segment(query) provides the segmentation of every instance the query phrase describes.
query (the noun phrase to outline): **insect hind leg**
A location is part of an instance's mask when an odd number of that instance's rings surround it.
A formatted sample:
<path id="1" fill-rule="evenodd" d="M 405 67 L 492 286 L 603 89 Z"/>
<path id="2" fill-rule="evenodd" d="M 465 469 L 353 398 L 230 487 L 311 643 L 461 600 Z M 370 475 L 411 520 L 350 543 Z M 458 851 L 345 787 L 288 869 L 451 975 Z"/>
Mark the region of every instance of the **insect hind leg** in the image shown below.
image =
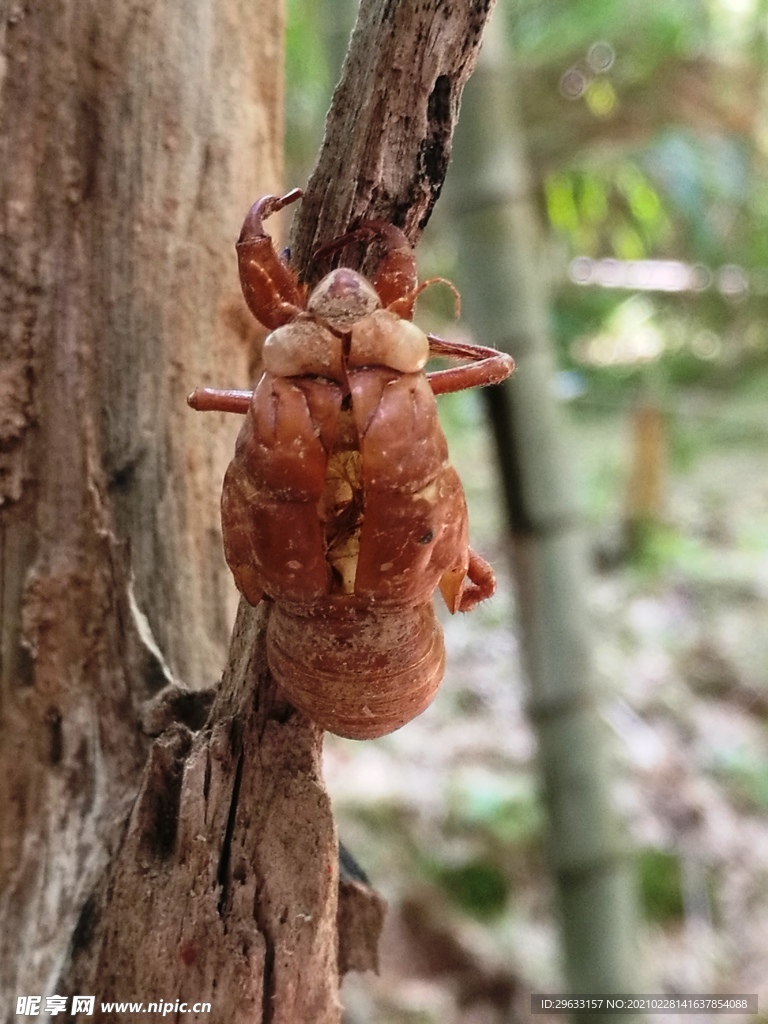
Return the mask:
<path id="1" fill-rule="evenodd" d="M 481 602 L 494 594 L 496 587 L 495 575 L 490 564 L 470 548 L 467 575 L 463 584 L 459 599 L 458 611 L 465 612 L 471 610 Z"/>

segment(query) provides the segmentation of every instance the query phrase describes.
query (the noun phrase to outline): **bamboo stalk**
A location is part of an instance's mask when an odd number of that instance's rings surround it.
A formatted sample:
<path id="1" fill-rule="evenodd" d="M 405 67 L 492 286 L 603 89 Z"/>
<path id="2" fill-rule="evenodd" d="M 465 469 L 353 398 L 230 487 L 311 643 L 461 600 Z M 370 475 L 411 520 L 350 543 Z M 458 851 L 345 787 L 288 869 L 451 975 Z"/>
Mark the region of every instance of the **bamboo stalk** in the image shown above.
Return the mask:
<path id="1" fill-rule="evenodd" d="M 561 917 L 566 982 L 571 992 L 635 992 L 634 903 L 626 840 L 610 804 L 607 737 L 599 712 L 591 653 L 592 640 L 584 600 L 586 574 L 581 516 L 569 470 L 570 452 L 551 388 L 554 369 L 547 325 L 546 273 L 542 262 L 525 147 L 500 17 L 486 34 L 479 66 L 465 94 L 451 183 L 460 252 L 460 273 L 465 315 L 480 342 L 511 351 L 518 367 L 515 379 L 486 393 L 501 461 L 530 691 L 529 707 L 538 738 L 540 775 L 549 818 L 549 852 Z"/>

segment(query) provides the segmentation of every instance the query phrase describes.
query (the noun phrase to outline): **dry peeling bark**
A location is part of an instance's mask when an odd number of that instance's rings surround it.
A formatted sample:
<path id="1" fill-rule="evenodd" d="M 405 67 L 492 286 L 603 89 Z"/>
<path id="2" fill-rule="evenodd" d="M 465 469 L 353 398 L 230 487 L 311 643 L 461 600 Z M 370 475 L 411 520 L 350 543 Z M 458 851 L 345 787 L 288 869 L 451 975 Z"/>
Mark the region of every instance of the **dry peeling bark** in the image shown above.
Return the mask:
<path id="1" fill-rule="evenodd" d="M 260 619 L 267 613 L 242 605 L 234 631 L 228 667 L 214 702 L 209 725 L 195 734 L 181 721 L 168 727 L 153 745 L 117 861 L 86 908 L 76 933 L 74 962 L 68 978 L 69 992 L 97 992 L 112 999 L 150 998 L 212 1002 L 215 1019 L 240 1024 L 334 1020 L 337 1013 L 336 915 L 337 897 L 337 848 L 331 808 L 320 777 L 320 734 L 283 700 L 266 671 Z"/>
<path id="2" fill-rule="evenodd" d="M 322 150 L 310 180 L 294 234 L 292 250 L 298 265 L 305 268 L 312 251 L 321 243 L 340 234 L 355 220 L 382 218 L 402 228 L 412 243 L 417 243 L 443 186 L 462 90 L 474 66 L 485 25 L 495 0 L 440 0 L 367 2 L 363 0 L 328 118 Z"/>
<path id="3" fill-rule="evenodd" d="M 68 0 L 65 18 L 20 7 L 1 128 L 10 123 L 22 161 L 6 186 L 12 233 L 28 257 L 2 267 L 16 336 L 0 393 L 13 395 L 0 420 L 6 508 L 0 520 L 4 559 L 3 731 L 12 738 L 0 796 L 12 810 L 1 858 L 4 993 L 86 992 L 103 999 L 211 1000 L 214 1014 L 199 1019 L 270 1024 L 338 1022 L 338 969 L 373 967 L 383 904 L 355 878 L 338 878 L 336 835 L 320 772 L 322 735 L 281 699 L 264 667 L 263 632 L 267 611 L 240 607 L 225 676 L 204 725 L 208 695 L 167 689 L 143 713 L 145 727 L 156 736 L 139 779 L 146 741 L 137 726 L 143 702 L 170 679 L 209 684 L 229 602 L 220 568 L 214 565 L 216 503 L 222 450 L 238 424 L 181 413 L 181 396 L 195 384 L 242 385 L 251 339 L 235 298 L 231 245 L 248 202 L 276 185 L 252 180 L 257 153 L 274 169 L 274 94 L 280 14 L 258 13 L 242 0 L 221 0 L 153 12 L 127 1 L 116 9 Z M 342 83 L 335 97 L 324 148 L 297 221 L 294 257 L 303 268 L 316 241 L 338 234 L 357 216 L 384 216 L 417 240 L 442 185 L 461 88 L 471 69 L 491 0 L 467 3 L 363 0 Z M 13 103 L 26 104 L 24 120 L 14 116 Z M 30 84 L 29 69 L 46 72 Z"/>

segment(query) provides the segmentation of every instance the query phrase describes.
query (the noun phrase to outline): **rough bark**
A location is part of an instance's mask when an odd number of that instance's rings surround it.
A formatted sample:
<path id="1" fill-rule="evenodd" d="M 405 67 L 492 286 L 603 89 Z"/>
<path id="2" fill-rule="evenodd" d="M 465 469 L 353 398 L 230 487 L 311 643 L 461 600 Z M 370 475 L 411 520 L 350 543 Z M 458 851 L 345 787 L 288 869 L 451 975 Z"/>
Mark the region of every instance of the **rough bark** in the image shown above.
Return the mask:
<path id="1" fill-rule="evenodd" d="M 223 663 L 235 601 L 216 529 L 219 482 L 238 426 L 222 417 L 200 424 L 185 408 L 184 395 L 203 378 L 239 381 L 248 373 L 250 328 L 243 329 L 232 242 L 252 196 L 278 187 L 280 156 L 280 7 L 266 4 L 259 14 L 244 0 L 210 0 L 190 5 L 62 1 L 3 5 L 0 122 L 2 212 L 0 370 L 0 805 L 3 817 L 0 854 L 0 1017 L 15 1009 L 15 995 L 51 993 L 83 904 L 118 839 L 147 751 L 138 724 L 142 702 L 173 677 L 195 685 L 214 682 Z"/>
<path id="2" fill-rule="evenodd" d="M 239 222 L 253 197 L 275 189 L 275 180 L 253 183 L 260 139 L 274 168 L 267 82 L 273 74 L 279 13 L 265 14 L 266 26 L 248 4 L 223 0 L 154 13 L 127 2 L 117 9 L 71 1 L 50 19 L 39 13 L 23 22 L 29 58 L 13 70 L 25 104 L 22 120 L 7 101 L 4 116 L 20 137 L 29 119 L 40 131 L 18 179 L 37 193 L 21 200 L 32 264 L 26 276 L 9 261 L 6 280 L 21 283 L 10 312 L 31 325 L 18 338 L 20 356 L 9 392 L 21 394 L 4 429 L 23 466 L 3 526 L 11 570 L 3 570 L 8 607 L 24 608 L 3 645 L 15 659 L 9 666 L 7 726 L 23 733 L 17 749 L 20 762 L 4 783 L 16 815 L 3 856 L 10 897 L 3 926 L 14 969 L 6 975 L 10 996 L 25 992 L 94 992 L 98 999 L 211 1000 L 214 1015 L 207 1020 L 263 1022 L 339 1021 L 337 967 L 374 965 L 381 903 L 364 896 L 359 908 L 360 883 L 343 879 L 339 905 L 335 828 L 319 773 L 322 735 L 278 695 L 264 667 L 263 626 L 267 613 L 241 607 L 222 686 L 201 729 L 205 698 L 171 688 L 144 715 L 151 733 L 165 727 L 150 750 L 136 799 L 125 823 L 145 746 L 136 724 L 143 700 L 169 679 L 210 682 L 229 597 L 211 552 L 218 547 L 217 477 L 236 422 L 212 429 L 212 418 L 190 419 L 182 403 L 193 383 L 243 386 L 251 332 L 232 296 L 236 278 L 229 259 Z M 342 232 L 351 216 L 380 216 L 404 225 L 415 242 L 441 186 L 462 87 L 491 5 L 364 1 L 325 144 L 301 211 L 294 253 L 304 267 L 314 239 Z M 70 846 L 65 904 L 40 923 L 39 909 Z M 23 934 L 27 950 L 50 947 L 32 971 L 15 935 Z M 55 173 L 34 175 L 52 139 Z M 30 102 L 29 67 L 48 74 Z M 337 950 L 337 920 L 354 939 Z M 58 195 L 58 182 L 76 176 L 77 190 Z M 34 740 L 33 756 L 24 759 L 20 744 Z M 35 384 L 35 410 L 23 389 Z"/>
<path id="3" fill-rule="evenodd" d="M 227 671 L 215 699 L 209 726 L 195 735 L 182 723 L 171 724 L 153 745 L 117 861 L 88 905 L 66 985 L 71 993 L 94 992 L 118 1000 L 209 1001 L 214 1019 L 233 1024 L 326 1021 L 336 1017 L 338 980 L 336 959 L 337 847 L 332 814 L 319 772 L 320 733 L 281 699 L 266 669 L 260 620 L 267 612 L 242 605 L 235 627 Z"/>

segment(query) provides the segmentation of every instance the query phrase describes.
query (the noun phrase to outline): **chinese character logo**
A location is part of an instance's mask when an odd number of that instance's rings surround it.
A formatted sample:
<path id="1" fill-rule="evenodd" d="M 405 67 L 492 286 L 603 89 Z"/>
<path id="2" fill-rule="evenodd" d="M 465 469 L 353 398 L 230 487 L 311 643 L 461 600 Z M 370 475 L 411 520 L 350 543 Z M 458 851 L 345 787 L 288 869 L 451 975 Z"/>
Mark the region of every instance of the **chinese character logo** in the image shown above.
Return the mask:
<path id="1" fill-rule="evenodd" d="M 42 1000 L 40 996 L 18 996 L 16 1003 L 16 1014 L 23 1016 L 38 1016 Z"/>
<path id="2" fill-rule="evenodd" d="M 81 1012 L 87 1015 L 93 1015 L 94 1010 L 95 998 L 94 996 L 87 996 L 77 995 L 73 997 L 72 1010 L 73 1014 Z"/>

